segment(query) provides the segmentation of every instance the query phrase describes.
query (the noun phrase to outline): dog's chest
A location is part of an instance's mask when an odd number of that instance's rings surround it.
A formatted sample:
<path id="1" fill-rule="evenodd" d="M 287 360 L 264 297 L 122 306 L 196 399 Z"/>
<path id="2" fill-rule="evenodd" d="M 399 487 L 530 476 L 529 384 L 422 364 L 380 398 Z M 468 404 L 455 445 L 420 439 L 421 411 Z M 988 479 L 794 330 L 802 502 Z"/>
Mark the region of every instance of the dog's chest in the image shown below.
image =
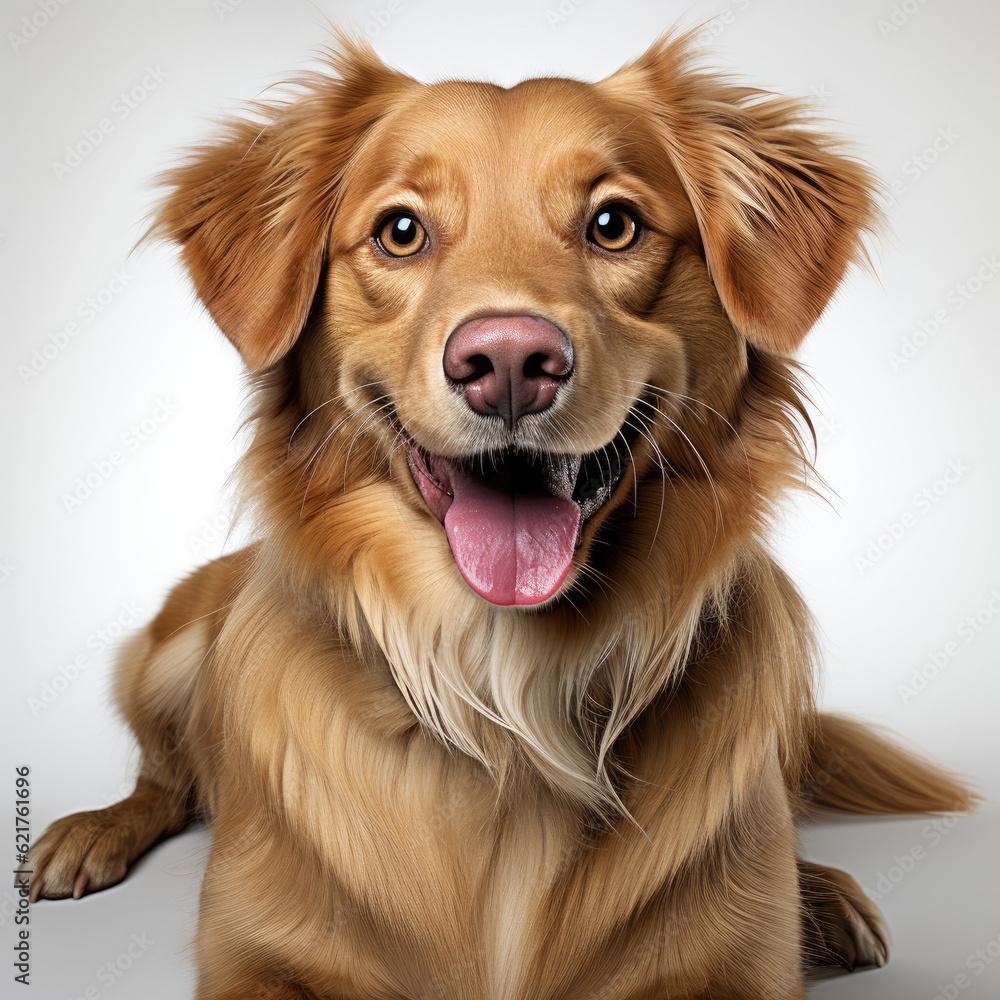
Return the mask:
<path id="1" fill-rule="evenodd" d="M 394 983 L 401 997 L 446 1000 L 601 997 L 610 1000 L 627 992 L 614 988 L 631 956 L 621 945 L 622 926 L 632 924 L 635 898 L 654 894 L 636 884 L 647 878 L 640 869 L 615 871 L 614 855 L 624 851 L 620 833 L 593 843 L 578 815 L 535 788 L 498 805 L 495 785 L 473 762 L 430 747 L 397 762 L 406 778 L 379 789 L 372 781 L 338 789 L 338 833 L 329 843 L 336 877 L 336 909 L 347 917 L 337 929 L 352 936 L 351 954 L 366 953 L 382 980 Z M 625 892 L 597 887 L 610 874 L 620 882 L 630 882 Z M 642 947 L 642 930 L 635 928 L 629 947 Z M 582 983 L 578 975 L 581 968 L 591 969 Z M 625 975 L 630 989 L 636 984 L 633 974 Z"/>
<path id="2" fill-rule="evenodd" d="M 302 857 L 314 858 L 312 883 L 294 906 L 304 945 L 313 955 L 306 965 L 290 953 L 286 958 L 318 996 L 383 997 L 387 1000 L 612 1000 L 640 995 L 662 981 L 660 953 L 671 918 L 663 909 L 664 887 L 691 849 L 671 817 L 676 806 L 661 797 L 635 813 L 643 830 L 623 819 L 606 835 L 592 834 L 580 809 L 566 804 L 525 763 L 514 760 L 503 782 L 503 793 L 481 763 L 423 734 L 389 682 L 379 687 L 363 674 L 343 672 L 335 697 L 323 700 L 322 711 L 290 713 L 280 785 L 284 818 Z M 642 768 L 660 774 L 664 761 L 651 755 L 652 738 L 636 776 L 636 788 L 655 788 Z"/>

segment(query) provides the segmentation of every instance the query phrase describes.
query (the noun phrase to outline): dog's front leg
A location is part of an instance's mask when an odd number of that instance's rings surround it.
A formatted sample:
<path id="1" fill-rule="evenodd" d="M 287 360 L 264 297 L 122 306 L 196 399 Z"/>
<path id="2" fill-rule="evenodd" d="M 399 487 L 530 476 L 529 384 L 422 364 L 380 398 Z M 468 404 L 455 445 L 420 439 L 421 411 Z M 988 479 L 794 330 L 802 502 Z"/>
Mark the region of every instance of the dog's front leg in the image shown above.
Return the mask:
<path id="1" fill-rule="evenodd" d="M 188 822 L 190 815 L 186 796 L 164 788 L 152 781 L 140 779 L 133 793 L 127 798 L 107 808 L 70 815 L 54 822 L 32 848 L 29 864 L 33 871 L 31 901 L 41 898 L 59 899 L 71 896 L 78 898 L 84 894 L 111 886 L 122 880 L 131 864 L 161 838 L 179 832 Z"/>
<path id="2" fill-rule="evenodd" d="M 214 838 L 202 886 L 196 946 L 199 972 L 196 1000 L 349 1000 L 379 993 L 365 976 L 371 960 L 355 932 L 355 913 L 339 900 L 339 885 L 304 834 L 292 835 L 275 802 L 270 810 L 258 802 L 251 803 L 237 776 L 220 775 L 220 784 L 229 791 L 220 798 L 220 807 L 214 823 Z"/>

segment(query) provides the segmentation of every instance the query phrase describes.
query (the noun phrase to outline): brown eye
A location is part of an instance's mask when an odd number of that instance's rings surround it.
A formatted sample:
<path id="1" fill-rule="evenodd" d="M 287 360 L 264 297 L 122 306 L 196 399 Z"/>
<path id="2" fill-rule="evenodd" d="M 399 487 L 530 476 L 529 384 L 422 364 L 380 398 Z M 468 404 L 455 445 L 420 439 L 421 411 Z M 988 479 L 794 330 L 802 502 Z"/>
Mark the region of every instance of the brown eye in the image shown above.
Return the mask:
<path id="1" fill-rule="evenodd" d="M 600 208 L 594 216 L 590 226 L 589 237 L 596 244 L 606 250 L 617 251 L 625 249 L 634 243 L 639 233 L 639 223 L 630 211 L 618 204 L 608 204 Z"/>
<path id="2" fill-rule="evenodd" d="M 422 225 L 413 215 L 406 213 L 398 213 L 386 219 L 381 226 L 376 237 L 381 248 L 390 255 L 400 257 L 410 256 L 420 250 L 426 242 L 426 233 Z"/>

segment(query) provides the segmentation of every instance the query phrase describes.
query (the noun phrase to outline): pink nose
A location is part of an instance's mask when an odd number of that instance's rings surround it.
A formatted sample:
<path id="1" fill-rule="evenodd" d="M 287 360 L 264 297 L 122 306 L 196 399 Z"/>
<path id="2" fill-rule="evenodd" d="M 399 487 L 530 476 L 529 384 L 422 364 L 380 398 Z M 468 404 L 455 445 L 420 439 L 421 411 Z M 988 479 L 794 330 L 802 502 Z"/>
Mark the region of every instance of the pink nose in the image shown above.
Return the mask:
<path id="1" fill-rule="evenodd" d="M 445 346 L 443 365 L 446 376 L 462 388 L 469 406 L 478 413 L 499 415 L 511 429 L 522 415 L 543 411 L 552 404 L 560 384 L 568 378 L 573 369 L 573 349 L 569 338 L 553 324 L 543 319 L 530 316 L 484 317 L 464 323 L 452 332 Z"/>

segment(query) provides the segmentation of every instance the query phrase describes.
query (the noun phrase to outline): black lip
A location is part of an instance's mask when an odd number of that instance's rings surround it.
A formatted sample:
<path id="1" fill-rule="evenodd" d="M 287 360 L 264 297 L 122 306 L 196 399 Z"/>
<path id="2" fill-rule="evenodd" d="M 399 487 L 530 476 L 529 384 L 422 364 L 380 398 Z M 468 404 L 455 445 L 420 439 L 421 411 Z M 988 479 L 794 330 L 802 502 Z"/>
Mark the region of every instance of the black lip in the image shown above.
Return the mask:
<path id="1" fill-rule="evenodd" d="M 621 453 L 618 440 L 624 436 L 620 433 L 612 444 L 583 457 L 575 485 L 572 500 L 579 502 L 595 498 L 610 483 L 617 483 L 621 478 L 627 465 L 627 460 Z M 623 440 L 620 445 L 627 446 Z"/>
<path id="2" fill-rule="evenodd" d="M 571 499 L 581 508 L 581 520 L 586 521 L 596 513 L 613 495 L 631 463 L 631 448 L 639 433 L 639 426 L 627 421 L 609 444 L 582 457 Z"/>

